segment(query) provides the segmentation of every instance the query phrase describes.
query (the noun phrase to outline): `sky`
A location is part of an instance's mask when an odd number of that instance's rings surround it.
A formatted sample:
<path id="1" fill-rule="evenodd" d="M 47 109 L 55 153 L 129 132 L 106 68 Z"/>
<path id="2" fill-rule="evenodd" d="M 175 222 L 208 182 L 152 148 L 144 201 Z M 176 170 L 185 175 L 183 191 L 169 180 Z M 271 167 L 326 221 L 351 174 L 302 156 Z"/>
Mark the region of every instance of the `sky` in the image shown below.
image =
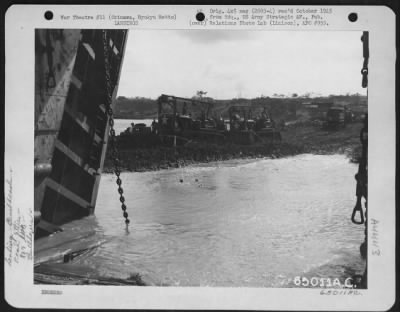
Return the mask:
<path id="1" fill-rule="evenodd" d="M 363 61 L 361 36 L 363 32 L 355 31 L 256 31 L 222 30 L 130 30 L 128 37 L 118 91 L 118 96 L 156 98 L 163 94 L 185 97 L 193 97 L 198 90 L 206 91 L 208 96 L 216 99 L 249 98 L 279 94 L 286 95 L 312 93 L 321 95 L 355 93 L 366 94 L 366 90 L 361 87 L 361 70 Z"/>

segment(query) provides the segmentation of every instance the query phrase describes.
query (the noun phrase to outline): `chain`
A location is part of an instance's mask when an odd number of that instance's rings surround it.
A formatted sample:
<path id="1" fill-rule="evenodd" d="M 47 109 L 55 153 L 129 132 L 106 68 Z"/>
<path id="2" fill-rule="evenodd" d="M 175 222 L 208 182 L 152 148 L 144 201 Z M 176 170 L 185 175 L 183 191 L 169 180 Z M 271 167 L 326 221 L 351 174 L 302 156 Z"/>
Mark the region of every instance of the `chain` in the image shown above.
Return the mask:
<path id="1" fill-rule="evenodd" d="M 128 226 L 130 222 L 128 218 L 127 208 L 125 202 L 125 198 L 123 195 L 122 181 L 120 177 L 121 172 L 120 169 L 120 161 L 118 155 L 118 150 L 116 144 L 114 124 L 114 120 L 113 111 L 111 106 L 112 98 L 112 91 L 110 71 L 109 56 L 109 50 L 107 36 L 107 31 L 103 29 L 104 60 L 105 64 L 106 93 L 106 111 L 108 116 L 110 129 L 109 132 L 109 140 L 111 153 L 111 157 L 113 161 L 114 167 L 114 172 L 117 178 L 116 183 L 118 186 L 119 199 L 121 203 L 121 208 L 123 211 L 123 216 L 125 219 L 126 226 Z"/>
<path id="2" fill-rule="evenodd" d="M 362 36 L 361 39 L 363 43 L 363 59 L 364 57 L 363 67 L 361 71 L 362 77 L 362 87 L 365 88 L 368 86 L 368 69 L 369 49 L 369 35 L 368 31 L 364 31 Z"/>
<path id="3" fill-rule="evenodd" d="M 360 139 L 362 147 L 362 153 L 359 162 L 358 172 L 355 176 L 356 182 L 357 180 L 356 193 L 357 201 L 352 213 L 351 219 L 354 224 L 364 224 L 364 241 L 360 246 L 360 253 L 362 258 L 367 260 L 367 235 L 368 231 L 367 212 L 368 182 L 368 112 L 364 118 L 363 126 L 360 132 Z M 361 71 L 362 77 L 362 88 L 368 88 L 368 63 L 369 53 L 368 32 L 364 31 L 361 39 L 363 43 L 363 55 L 364 59 L 363 63 L 363 67 Z M 367 267 L 366 265 L 363 275 L 357 275 L 353 277 L 355 288 L 367 288 Z M 365 200 L 365 219 L 364 216 L 362 204 L 361 203 L 363 197 Z M 358 211 L 360 214 L 360 221 L 357 221 L 355 217 Z M 367 94 L 368 96 L 368 89 Z"/>
<path id="4" fill-rule="evenodd" d="M 357 180 L 356 193 L 357 201 L 352 213 L 351 219 L 353 223 L 358 224 L 366 224 L 363 211 L 361 202 L 363 197 L 364 197 L 367 202 L 367 163 L 368 139 L 368 115 L 366 113 L 363 127 L 360 132 L 360 139 L 362 146 L 362 153 L 360 158 L 358 172 L 355 176 L 356 182 Z M 363 43 L 363 67 L 361 71 L 362 77 L 362 87 L 367 89 L 368 83 L 368 70 L 369 48 L 368 32 L 364 30 L 361 40 Z M 358 212 L 360 215 L 360 221 L 356 220 L 356 215 Z M 367 203 L 366 201 L 365 206 L 367 209 Z"/>
<path id="5" fill-rule="evenodd" d="M 48 65 L 48 72 L 46 82 L 46 90 L 48 91 L 56 86 L 55 75 L 54 70 L 53 53 L 54 47 L 53 49 L 50 37 L 50 32 L 49 29 L 46 33 L 46 49 Z"/>
<path id="6" fill-rule="evenodd" d="M 363 197 L 367 200 L 367 161 L 368 137 L 368 114 L 366 114 L 364 121 L 364 125 L 360 132 L 360 139 L 362 146 L 362 154 L 360 158 L 358 172 L 355 176 L 357 182 L 356 191 L 357 201 L 352 213 L 351 219 L 353 223 L 358 224 L 364 224 L 365 221 L 362 206 L 361 201 Z M 358 211 L 360 214 L 360 221 L 357 221 L 355 217 Z M 364 205 L 367 206 L 367 204 Z"/>

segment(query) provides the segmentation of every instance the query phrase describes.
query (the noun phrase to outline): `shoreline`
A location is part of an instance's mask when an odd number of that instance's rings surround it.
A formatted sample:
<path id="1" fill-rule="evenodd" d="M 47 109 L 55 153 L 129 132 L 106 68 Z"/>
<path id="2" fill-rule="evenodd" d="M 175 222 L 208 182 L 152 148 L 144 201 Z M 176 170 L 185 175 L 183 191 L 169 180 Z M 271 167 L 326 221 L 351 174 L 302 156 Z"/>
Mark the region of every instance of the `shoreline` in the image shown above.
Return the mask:
<path id="1" fill-rule="evenodd" d="M 282 158 L 303 154 L 327 155 L 338 154 L 343 154 L 347 156 L 350 162 L 357 163 L 361 150 L 361 144 L 359 140 L 359 132 L 362 127 L 362 123 L 355 123 L 347 126 L 346 128 L 334 131 L 324 131 L 312 125 L 300 125 L 288 127 L 282 134 L 282 143 L 274 145 L 264 145 L 260 144 L 248 145 L 227 144 L 193 143 L 187 146 L 167 147 L 169 146 L 160 146 L 148 148 L 137 148 L 123 149 L 119 151 L 120 169 L 123 172 L 142 172 L 184 167 L 189 165 L 206 163 L 237 159 Z M 113 163 L 108 152 L 104 164 L 103 173 L 114 173 Z"/>
<path id="2" fill-rule="evenodd" d="M 207 143 L 197 143 L 186 146 L 171 147 L 161 146 L 150 148 L 124 149 L 120 151 L 121 171 L 126 172 L 141 172 L 162 170 L 172 168 L 177 168 L 191 165 L 237 159 L 245 159 L 250 160 L 266 158 L 278 158 L 294 156 L 302 154 L 333 155 L 341 154 L 346 156 L 350 162 L 356 163 L 361 151 L 361 144 L 359 140 L 359 135 L 362 123 L 354 123 L 343 129 L 335 131 L 325 131 L 310 125 L 300 125 L 288 127 L 282 134 L 283 139 L 280 145 L 237 145 L 229 144 L 219 145 Z M 72 232 L 67 230 L 61 232 L 51 239 L 45 238 L 35 242 L 36 248 L 41 244 L 45 246 L 53 247 L 55 239 L 68 242 L 64 247 L 65 251 L 59 249 L 55 253 L 42 247 L 46 254 L 55 254 L 60 257 L 34 266 L 34 283 L 43 285 L 47 284 L 70 285 L 102 285 L 169 286 L 165 284 L 160 285 L 149 277 L 134 272 L 128 276 L 106 276 L 97 271 L 78 263 L 70 262 L 76 257 L 83 257 L 90 256 L 90 250 L 95 249 L 99 246 L 98 238 L 92 229 L 93 225 L 87 218 L 88 225 L 82 228 L 83 233 L 74 240 L 62 236 Z M 113 173 L 112 161 L 108 153 L 104 166 L 104 173 Z M 35 254 L 36 260 L 41 255 Z M 82 241 L 81 236 L 87 237 Z M 69 226 L 73 226 L 72 222 Z"/>

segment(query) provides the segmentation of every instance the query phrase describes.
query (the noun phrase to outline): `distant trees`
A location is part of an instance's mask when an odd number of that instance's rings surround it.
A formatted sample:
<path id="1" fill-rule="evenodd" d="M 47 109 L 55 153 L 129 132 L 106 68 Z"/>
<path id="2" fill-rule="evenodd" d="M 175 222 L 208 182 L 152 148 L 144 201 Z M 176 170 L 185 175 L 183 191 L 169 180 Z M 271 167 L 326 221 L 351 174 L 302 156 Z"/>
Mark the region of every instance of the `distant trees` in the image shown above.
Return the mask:
<path id="1" fill-rule="evenodd" d="M 208 92 L 200 90 L 199 89 L 196 93 L 196 97 L 200 98 L 201 100 Z"/>
<path id="2" fill-rule="evenodd" d="M 196 90 L 196 95 L 192 96 L 192 99 L 199 100 L 207 102 L 214 102 L 214 99 L 211 97 L 207 97 L 205 96 L 208 92 L 201 90 L 197 91 Z"/>
<path id="3" fill-rule="evenodd" d="M 141 97 L 134 97 L 128 98 L 124 96 L 119 96 L 116 100 L 114 112 L 116 118 L 143 118 L 145 117 L 152 118 L 157 115 L 157 101 L 149 98 Z"/>
<path id="4" fill-rule="evenodd" d="M 261 94 L 261 96 L 256 98 L 250 99 L 249 98 L 243 99 L 217 100 L 206 96 L 208 92 L 199 89 L 192 98 L 206 102 L 212 102 L 219 113 L 226 117 L 228 113 L 227 112 L 230 106 L 235 104 L 255 106 L 260 105 L 265 105 L 273 107 L 273 114 L 279 116 L 280 116 L 289 104 L 315 101 L 324 102 L 345 102 L 353 104 L 366 103 L 366 96 L 357 93 L 346 95 L 334 95 L 324 96 L 308 92 L 303 94 L 291 93 L 286 95 L 275 93 L 270 97 Z M 138 118 L 152 118 L 157 116 L 158 110 L 157 100 L 143 97 L 132 97 L 118 96 L 116 100 L 114 112 L 116 118 L 129 118 L 133 119 Z"/>

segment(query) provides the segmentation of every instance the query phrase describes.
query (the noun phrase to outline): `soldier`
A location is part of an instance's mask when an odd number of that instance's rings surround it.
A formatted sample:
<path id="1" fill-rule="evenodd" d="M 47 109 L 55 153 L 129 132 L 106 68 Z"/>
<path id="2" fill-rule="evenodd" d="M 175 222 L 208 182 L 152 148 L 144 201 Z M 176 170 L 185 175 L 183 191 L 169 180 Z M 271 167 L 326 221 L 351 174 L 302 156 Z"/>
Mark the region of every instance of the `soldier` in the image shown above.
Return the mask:
<path id="1" fill-rule="evenodd" d="M 155 119 L 154 117 L 151 125 L 151 129 L 152 133 L 157 134 L 157 123 Z"/>

